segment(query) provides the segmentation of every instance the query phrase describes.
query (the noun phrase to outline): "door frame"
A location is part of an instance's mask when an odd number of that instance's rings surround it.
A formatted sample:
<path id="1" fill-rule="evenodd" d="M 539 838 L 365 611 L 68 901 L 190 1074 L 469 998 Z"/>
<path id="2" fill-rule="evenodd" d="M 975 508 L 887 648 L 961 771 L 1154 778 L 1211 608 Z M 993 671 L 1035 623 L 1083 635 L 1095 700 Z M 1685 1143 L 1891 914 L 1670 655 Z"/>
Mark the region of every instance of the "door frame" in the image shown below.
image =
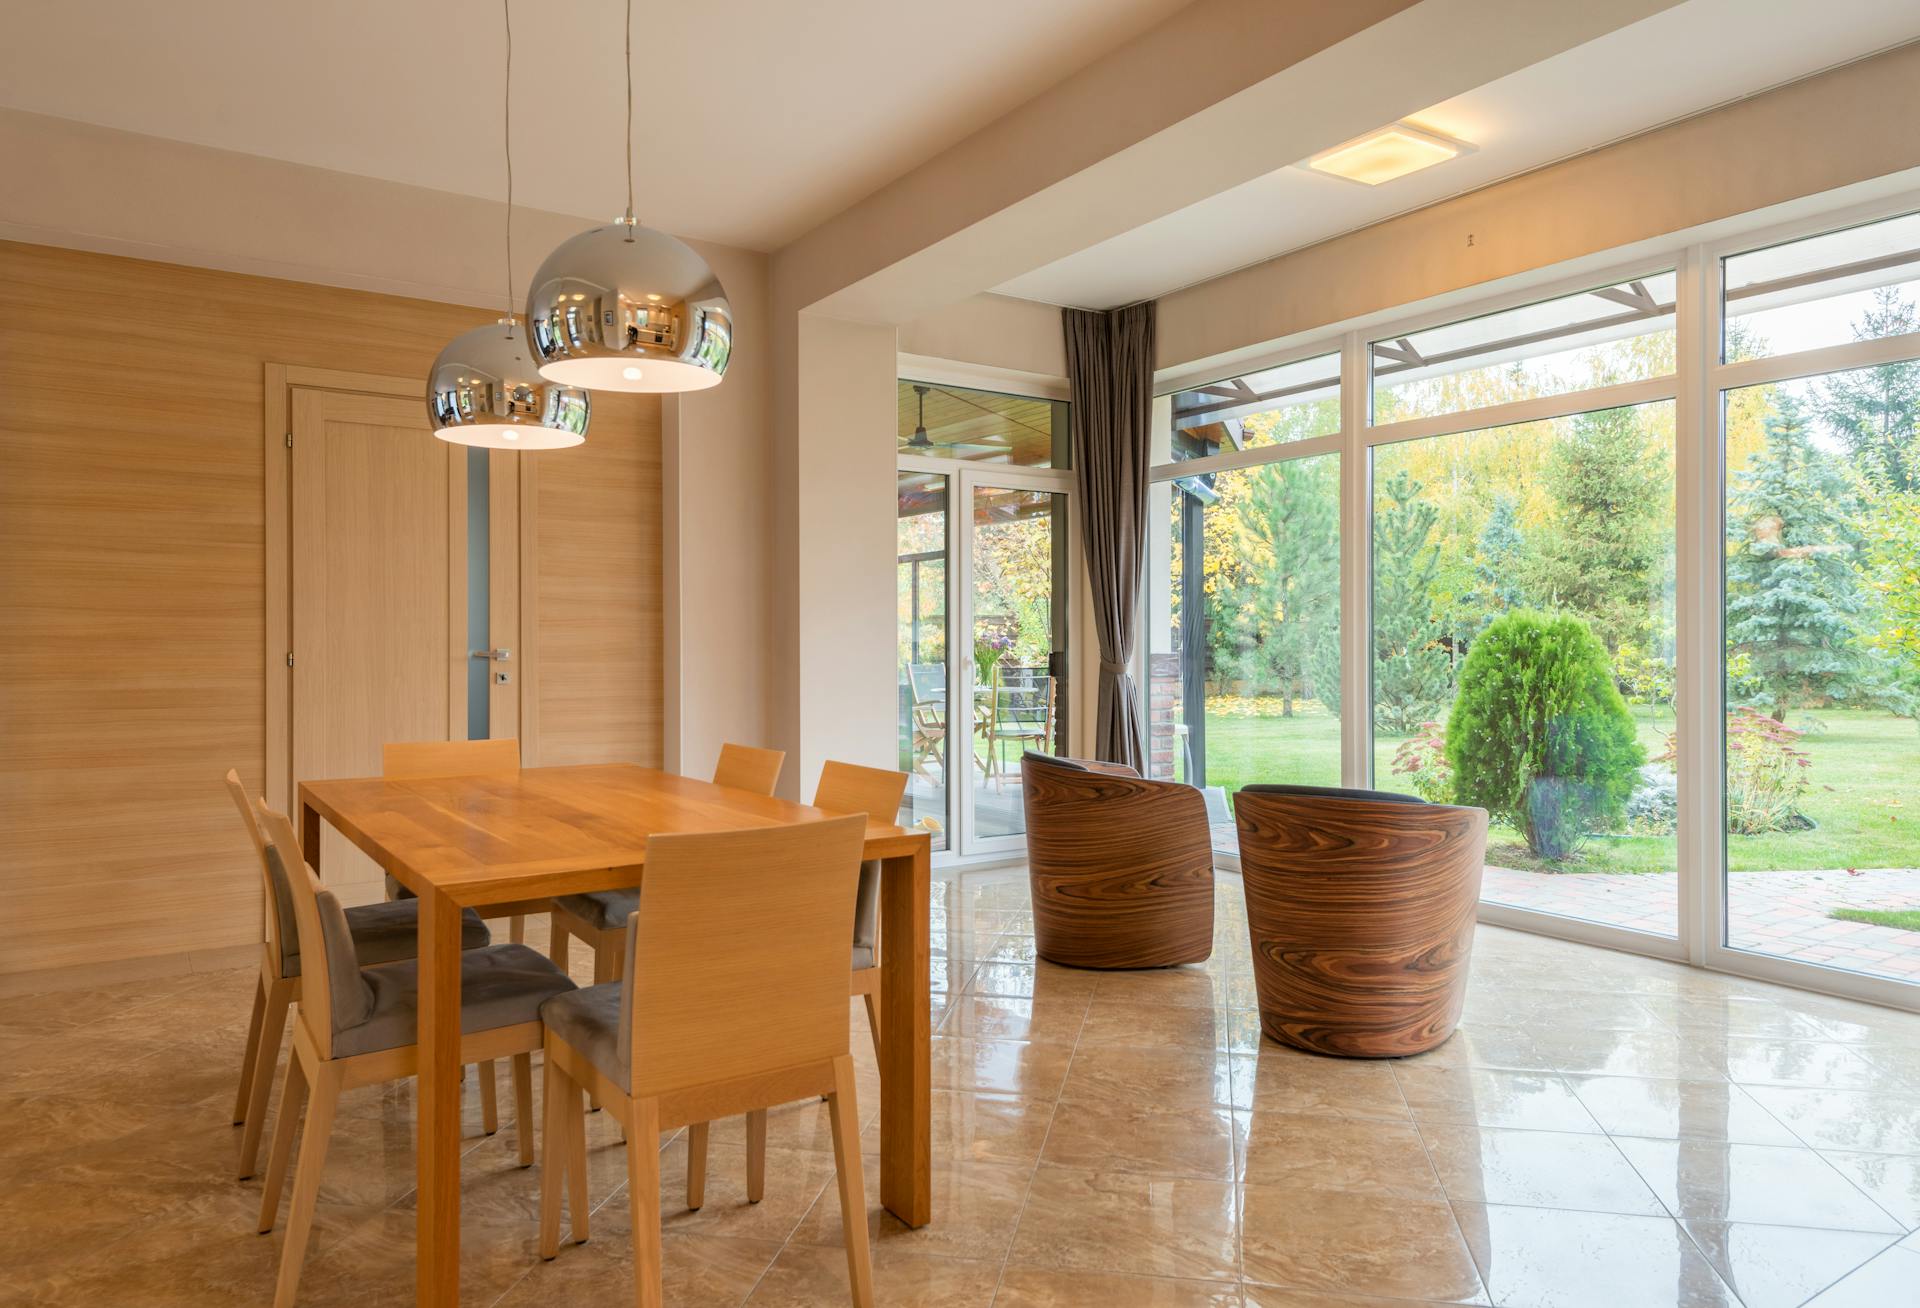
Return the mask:
<path id="1" fill-rule="evenodd" d="M 262 436 L 265 561 L 263 662 L 265 734 L 265 796 L 283 811 L 292 812 L 292 625 L 293 507 L 292 448 L 293 397 L 296 390 L 335 391 L 408 399 L 421 397 L 419 379 L 267 362 L 265 366 Z M 505 451 L 490 455 L 490 522 L 512 522 L 520 535 L 516 551 L 498 548 L 498 532 L 490 535 L 490 582 L 495 633 L 501 629 L 502 599 L 515 595 L 517 693 L 511 696 L 512 713 L 503 716 L 501 700 L 494 700 L 491 721 L 516 720 L 524 760 L 533 758 L 532 736 L 537 732 L 536 670 L 534 588 L 529 583 L 536 545 L 531 507 L 537 464 Z M 466 597 L 465 538 L 459 540 L 460 576 L 453 583 L 458 620 L 454 634 L 464 650 Z M 459 677 L 462 711 L 450 715 L 449 739 L 466 738 L 465 675 Z M 457 463 L 457 487 L 450 489 L 463 519 L 466 512 L 465 463 Z M 517 561 L 516 576 L 502 584 L 500 566 Z M 508 467 L 517 469 L 517 478 L 505 475 Z"/>
<path id="2" fill-rule="evenodd" d="M 947 818 L 952 838 L 936 858 L 943 863 L 987 859 L 1002 860 L 1025 853 L 1025 834 L 982 839 L 976 832 L 975 789 L 971 781 L 973 666 L 971 657 L 961 657 L 955 652 L 970 650 L 974 614 L 970 584 L 973 541 L 972 501 L 975 489 L 982 486 L 1063 495 L 1067 517 L 1055 547 L 1066 552 L 1066 591 L 1053 597 L 1057 614 L 1064 618 L 1069 681 L 1065 703 L 1070 741 L 1083 731 L 1081 594 L 1084 584 L 1081 555 L 1075 534 L 1073 480 L 1071 471 L 970 463 L 957 459 L 899 456 L 897 470 L 941 475 L 947 479 L 948 508 L 945 540 L 949 594 L 947 608 L 948 736 L 944 764 L 947 780 Z M 968 706 L 966 733 L 956 732 L 953 705 Z M 957 750 L 968 750 L 964 769 L 955 767 Z M 957 787 L 953 772 L 960 771 L 965 784 Z"/>

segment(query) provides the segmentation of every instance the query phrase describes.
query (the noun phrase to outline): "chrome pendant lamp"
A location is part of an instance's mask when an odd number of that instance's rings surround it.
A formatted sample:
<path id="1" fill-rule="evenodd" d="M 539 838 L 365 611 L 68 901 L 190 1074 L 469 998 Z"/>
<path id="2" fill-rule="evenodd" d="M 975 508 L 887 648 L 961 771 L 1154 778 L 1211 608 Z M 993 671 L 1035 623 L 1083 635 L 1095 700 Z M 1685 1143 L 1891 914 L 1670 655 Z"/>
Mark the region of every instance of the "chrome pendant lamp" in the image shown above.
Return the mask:
<path id="1" fill-rule="evenodd" d="M 625 392 L 686 392 L 719 385 L 730 361 L 733 323 L 725 290 L 704 259 L 686 243 L 636 222 L 633 199 L 631 4 L 628 0 L 626 44 L 628 206 L 622 218 L 569 239 L 552 251 L 533 277 L 527 309 L 529 332 L 543 378 L 569 386 Z"/>
<path id="2" fill-rule="evenodd" d="M 496 324 L 462 334 L 443 348 L 430 373 L 427 394 L 430 423 L 438 438 L 456 444 L 489 448 L 531 450 L 566 448 L 584 442 L 591 414 L 588 391 L 542 378 L 524 334 L 518 333 L 511 309 Z M 509 306 L 514 302 L 514 283 L 512 274 L 511 47 L 510 0 L 502 0 L 506 23 L 507 220 L 506 273 Z"/>

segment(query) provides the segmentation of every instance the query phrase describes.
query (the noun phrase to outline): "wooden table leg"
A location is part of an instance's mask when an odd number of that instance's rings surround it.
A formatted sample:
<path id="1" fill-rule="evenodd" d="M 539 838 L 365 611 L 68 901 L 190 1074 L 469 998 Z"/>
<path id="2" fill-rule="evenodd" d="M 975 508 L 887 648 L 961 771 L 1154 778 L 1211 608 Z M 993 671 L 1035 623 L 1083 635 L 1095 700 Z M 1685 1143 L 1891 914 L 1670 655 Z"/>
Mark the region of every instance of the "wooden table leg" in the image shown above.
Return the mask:
<path id="1" fill-rule="evenodd" d="M 300 841 L 302 854 L 316 876 L 320 876 L 321 866 L 321 816 L 315 809 L 303 803 L 301 809 Z"/>
<path id="2" fill-rule="evenodd" d="M 924 1226 L 931 1220 L 930 951 L 930 844 L 927 840 L 910 856 L 884 860 L 880 914 L 882 993 L 880 1191 L 883 1205 L 910 1228 Z"/>
<path id="3" fill-rule="evenodd" d="M 418 1022 L 417 1259 L 416 1304 L 457 1308 L 459 1301 L 460 1112 L 461 908 L 446 895 L 433 889 L 420 897 L 418 940 L 420 990 Z"/>

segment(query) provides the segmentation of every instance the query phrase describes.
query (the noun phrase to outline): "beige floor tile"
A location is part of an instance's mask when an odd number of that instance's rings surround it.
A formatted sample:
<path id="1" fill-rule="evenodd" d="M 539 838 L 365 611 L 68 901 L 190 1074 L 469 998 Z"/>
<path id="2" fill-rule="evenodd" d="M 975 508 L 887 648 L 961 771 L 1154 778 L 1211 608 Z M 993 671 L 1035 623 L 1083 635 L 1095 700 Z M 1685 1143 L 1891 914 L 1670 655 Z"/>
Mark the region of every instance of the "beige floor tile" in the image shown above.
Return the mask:
<path id="1" fill-rule="evenodd" d="M 1685 1221 L 1683 1225 L 1698 1247 L 1748 1308 L 1794 1308 L 1868 1262 L 1894 1242 L 1892 1235 L 1729 1222 Z"/>
<path id="2" fill-rule="evenodd" d="M 932 1084 L 936 1089 L 997 1092 L 1050 1101 L 1058 1096 L 1073 1053 L 1072 1046 L 1047 1044 L 1032 1041 L 978 1040 L 955 1036 L 935 1036 L 932 1041 Z"/>
<path id="3" fill-rule="evenodd" d="M 744 1146 L 710 1143 L 703 1205 L 698 1211 L 686 1208 L 686 1142 L 683 1134 L 662 1150 L 660 1203 L 663 1231 L 704 1234 L 756 1240 L 784 1240 L 794 1232 L 822 1192 L 833 1187 L 834 1167 L 832 1155 L 809 1150 L 767 1149 L 765 1197 L 758 1203 L 747 1202 L 745 1184 L 746 1156 Z M 620 1227 L 628 1226 L 628 1196 L 624 1187 L 595 1213 L 596 1220 L 610 1219 Z"/>
<path id="4" fill-rule="evenodd" d="M 1173 1108 L 1208 1106 L 1231 1107 L 1235 1105 L 1234 1058 L 1224 1051 L 1169 1049 L 1118 1046 L 1082 1047 L 1076 1049 L 1060 1094 L 1066 1100 L 1148 1104 Z"/>
<path id="5" fill-rule="evenodd" d="M 1256 1014 L 1246 1010 L 1199 1008 L 1111 997 L 1096 991 L 1078 1036 L 1081 1047 L 1119 1045 L 1252 1052 L 1261 1040 Z"/>
<path id="6" fill-rule="evenodd" d="M 551 1262 L 539 1262 L 497 1302 L 496 1308 L 545 1308 L 562 1303 L 569 1308 L 631 1308 L 635 1296 L 632 1243 L 624 1230 L 604 1235 L 596 1231 L 593 1239 L 584 1245 L 563 1244 L 559 1256 Z M 662 1236 L 662 1281 L 667 1303 L 677 1308 L 736 1308 L 744 1301 L 782 1248 L 778 1242 L 734 1239 L 703 1235 L 678 1234 Z"/>
<path id="7" fill-rule="evenodd" d="M 1608 1133 L 1654 1139 L 1692 1139 L 1754 1144 L 1795 1145 L 1799 1140 L 1739 1087 L 1725 1081 L 1572 1076 L 1565 1078 L 1581 1102 Z"/>
<path id="8" fill-rule="evenodd" d="M 1053 1102 L 996 1094 L 938 1090 L 932 1092 L 931 1148 L 934 1159 L 961 1162 L 982 1162 L 1030 1168 L 1037 1162 L 1056 1110 Z M 877 1112 L 862 1134 L 862 1149 L 869 1154 L 877 1154 L 881 1145 Z"/>
<path id="9" fill-rule="evenodd" d="M 1531 1208 L 1455 1204 L 1459 1222 L 1495 1303 L 1581 1308 L 1740 1308 L 1738 1299 L 1675 1221 L 1669 1218 Z"/>
<path id="10" fill-rule="evenodd" d="M 930 1308 L 988 1308 L 993 1303 L 1000 1261 L 973 1261 L 939 1257 L 917 1250 L 876 1250 L 872 1258 L 875 1302 Z M 845 1254 L 841 1249 L 788 1245 L 775 1260 L 746 1302 L 771 1308 L 843 1308 L 851 1302 Z"/>
<path id="11" fill-rule="evenodd" d="M 1600 1135 L 1423 1124 L 1420 1128 L 1446 1194 L 1450 1200 L 1659 1216 L 1666 1211 L 1612 1141 Z"/>
<path id="12" fill-rule="evenodd" d="M 1232 1110 L 1213 1106 L 1167 1109 L 1140 1102 L 1065 1101 L 1056 1108 L 1045 1142 L 1044 1161 L 1051 1165 L 1092 1170 L 1139 1172 L 1224 1181 L 1234 1180 L 1236 1116 Z"/>
<path id="13" fill-rule="evenodd" d="M 1820 1156 L 1808 1148 L 1620 1139 L 1615 1142 L 1673 1214 L 1683 1219 L 1763 1223 L 1814 1228 L 1903 1233 L 1905 1229 Z"/>
<path id="14" fill-rule="evenodd" d="M 875 1250 L 914 1249 L 933 1256 L 969 1260 L 1003 1260 L 1017 1225 L 1032 1169 L 983 1163 L 935 1162 L 932 1184 L 932 1207 L 937 1219 L 925 1227 L 909 1229 L 880 1205 L 878 1158 L 866 1155 L 863 1172 L 868 1210 L 869 1236 Z M 792 1243 L 840 1248 L 843 1238 L 837 1187 L 829 1183 L 792 1237 Z"/>
<path id="15" fill-rule="evenodd" d="M 1920 1249 L 1911 1239 L 1887 1250 L 1807 1303 L 1806 1308 L 1887 1308 L 1912 1302 L 1915 1286 L 1920 1284 Z"/>
<path id="16" fill-rule="evenodd" d="M 1349 1191 L 1436 1200 L 1445 1198 L 1419 1133 L 1410 1123 L 1257 1110 L 1250 1114 L 1241 1150 L 1240 1179 L 1250 1185 Z"/>
<path id="17" fill-rule="evenodd" d="M 1288 1049 L 1267 1040 L 1255 1054 L 1235 1058 L 1233 1076 L 1237 1106 L 1257 1111 L 1274 1110 L 1406 1122 L 1411 1116 L 1393 1069 L 1386 1061 L 1330 1058 Z"/>
<path id="18" fill-rule="evenodd" d="M 1318 1191 L 1304 1188 L 1247 1186 L 1242 1189 L 1242 1264 L 1246 1280 L 1304 1290 L 1486 1304 L 1483 1285 L 1447 1203 L 1350 1192 Z"/>
<path id="19" fill-rule="evenodd" d="M 1011 1262 L 1044 1267 L 1194 1279 L 1235 1279 L 1239 1272 L 1236 1245 L 1237 1194 L 1230 1183 L 1042 1166 L 1035 1172 L 1010 1255 Z"/>
<path id="20" fill-rule="evenodd" d="M 1449 1039 L 1433 1050 L 1401 1061 L 1404 1066 L 1470 1066 L 1516 1070 L 1546 1069 L 1549 1065 L 1538 1049 L 1528 1029 L 1522 1026 L 1496 1023 L 1463 1022 Z"/>
<path id="21" fill-rule="evenodd" d="M 1755 1084 L 1795 1085 L 1836 1089 L 1888 1089 L 1892 1079 L 1866 1059 L 1857 1047 L 1831 1042 L 1751 1036 L 1730 1036 L 1722 1038 L 1688 1038 L 1680 1065 L 1684 1075 L 1710 1077 Z"/>
<path id="22" fill-rule="evenodd" d="M 1564 1073 L 1604 1074 L 1659 1078 L 1680 1078 L 1687 1063 L 1686 1052 L 1695 1046 L 1668 1030 L 1607 1031 L 1568 1026 L 1550 1029 L 1530 1028 L 1533 1040 L 1547 1066 Z"/>
<path id="23" fill-rule="evenodd" d="M 1769 1086 L 1753 1086 L 1750 1095 L 1810 1146 L 1864 1152 L 1920 1154 L 1920 1096 L 1885 1094 L 1872 1092 Z"/>
<path id="24" fill-rule="evenodd" d="M 1438 1308 L 1435 1301 L 1395 1299 L 1328 1293 L 1249 1284 L 1245 1286 L 1245 1308 Z"/>
<path id="25" fill-rule="evenodd" d="M 996 962 L 977 964 L 962 988 L 964 993 L 1040 999 L 1091 999 L 1100 978 L 1100 973 L 1061 967 L 1046 963 L 1028 964 Z"/>
<path id="26" fill-rule="evenodd" d="M 1071 1046 L 1079 1036 L 1089 1003 L 1088 997 L 1036 999 L 964 994 L 955 996 L 940 1031 L 941 1035 L 980 1039 L 1035 1041 Z"/>
<path id="27" fill-rule="evenodd" d="M 1395 1067 L 1394 1072 L 1413 1117 L 1421 1123 L 1450 1123 L 1526 1129 L 1598 1133 L 1601 1129 L 1564 1079 L 1553 1073 L 1515 1072 L 1491 1069 L 1415 1067 Z"/>
<path id="28" fill-rule="evenodd" d="M 1200 1281 L 1090 1273 L 1011 1265 L 1006 1268 L 993 1308 L 1143 1308 L 1241 1308 L 1243 1300 L 1237 1283 Z"/>
<path id="29" fill-rule="evenodd" d="M 1909 1230 L 1920 1228 L 1920 1155 L 1890 1155 L 1830 1150 L 1820 1150 L 1821 1156 L 1885 1211 Z"/>

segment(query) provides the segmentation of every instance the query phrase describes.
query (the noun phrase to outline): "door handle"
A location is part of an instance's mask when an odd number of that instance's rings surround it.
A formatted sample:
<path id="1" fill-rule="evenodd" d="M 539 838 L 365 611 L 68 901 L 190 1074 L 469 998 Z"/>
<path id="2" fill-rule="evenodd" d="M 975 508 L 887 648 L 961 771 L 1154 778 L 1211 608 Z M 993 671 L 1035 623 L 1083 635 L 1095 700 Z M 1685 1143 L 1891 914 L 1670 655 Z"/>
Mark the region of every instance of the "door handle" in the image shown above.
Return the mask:
<path id="1" fill-rule="evenodd" d="M 511 650 L 499 649 L 479 651 L 471 651 L 470 658 L 481 659 L 500 662 L 511 661 Z"/>

